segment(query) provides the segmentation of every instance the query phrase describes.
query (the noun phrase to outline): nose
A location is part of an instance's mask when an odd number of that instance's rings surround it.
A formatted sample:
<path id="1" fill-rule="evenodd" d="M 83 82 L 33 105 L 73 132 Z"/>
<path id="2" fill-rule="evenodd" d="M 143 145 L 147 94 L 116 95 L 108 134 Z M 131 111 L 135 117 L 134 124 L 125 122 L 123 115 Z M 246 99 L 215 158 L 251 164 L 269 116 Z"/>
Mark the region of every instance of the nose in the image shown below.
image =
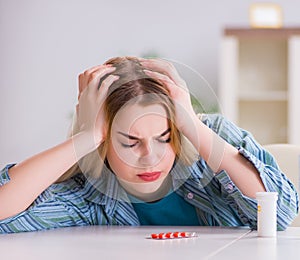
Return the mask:
<path id="1" fill-rule="evenodd" d="M 146 142 L 148 143 L 143 144 L 143 148 L 142 146 L 139 157 L 139 163 L 143 166 L 153 166 L 158 163 L 159 159 L 159 155 L 154 146 L 151 142 Z"/>

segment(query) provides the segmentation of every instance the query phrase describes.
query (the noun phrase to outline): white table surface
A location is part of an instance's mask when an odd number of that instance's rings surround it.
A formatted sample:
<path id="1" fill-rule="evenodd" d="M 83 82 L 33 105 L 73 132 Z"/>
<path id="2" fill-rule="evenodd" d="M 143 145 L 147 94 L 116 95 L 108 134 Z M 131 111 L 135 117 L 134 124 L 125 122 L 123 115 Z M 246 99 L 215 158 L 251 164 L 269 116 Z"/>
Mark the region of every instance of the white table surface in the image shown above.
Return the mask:
<path id="1" fill-rule="evenodd" d="M 266 238 L 258 237 L 256 231 L 251 232 L 246 236 L 240 239 L 230 246 L 212 256 L 208 259 L 231 259 L 254 260 L 258 259 L 271 260 L 275 259 L 292 260 L 300 260 L 300 227 L 290 227 L 285 231 L 277 232 L 277 237 L 273 238 Z"/>
<path id="2" fill-rule="evenodd" d="M 281 232 L 277 232 L 277 238 L 261 238 L 257 237 L 257 233 L 246 228 L 193 227 L 121 227 L 91 226 L 89 227 L 83 227 L 65 228 L 46 231 L 0 235 L 0 259 L 6 260 L 15 259 L 31 259 L 29 260 L 41 259 L 45 260 L 52 259 L 58 260 L 63 259 L 81 259 L 85 260 L 92 259 L 106 260 L 117 259 L 142 259 L 140 260 L 155 259 L 223 259 L 262 259 L 266 260 L 273 259 L 299 259 L 300 255 L 300 228 L 290 228 L 286 231 Z M 185 239 L 159 240 L 148 239 L 145 237 L 152 233 L 167 232 L 169 231 L 194 231 L 198 233 L 198 237 Z"/>

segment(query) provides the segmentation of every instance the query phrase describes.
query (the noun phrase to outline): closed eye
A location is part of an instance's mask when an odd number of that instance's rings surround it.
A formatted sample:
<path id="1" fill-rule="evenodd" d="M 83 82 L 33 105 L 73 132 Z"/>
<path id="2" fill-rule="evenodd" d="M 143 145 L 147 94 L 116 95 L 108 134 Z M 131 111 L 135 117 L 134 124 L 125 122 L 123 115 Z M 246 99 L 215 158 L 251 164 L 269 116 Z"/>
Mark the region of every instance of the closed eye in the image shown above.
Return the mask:
<path id="1" fill-rule="evenodd" d="M 134 148 L 132 147 L 136 146 L 137 142 L 133 144 L 128 145 L 130 144 L 127 144 L 121 143 L 121 146 L 125 148 Z"/>
<path id="2" fill-rule="evenodd" d="M 164 140 L 160 139 L 157 139 L 158 142 L 163 143 L 170 143 L 171 139 L 170 137 Z"/>
<path id="3" fill-rule="evenodd" d="M 169 128 L 161 134 L 157 139 L 159 142 L 164 143 L 170 143 L 171 139 L 170 137 L 170 133 L 171 129 Z M 167 137 L 167 139 L 163 139 L 165 138 Z M 169 138 L 168 136 L 169 134 Z"/>

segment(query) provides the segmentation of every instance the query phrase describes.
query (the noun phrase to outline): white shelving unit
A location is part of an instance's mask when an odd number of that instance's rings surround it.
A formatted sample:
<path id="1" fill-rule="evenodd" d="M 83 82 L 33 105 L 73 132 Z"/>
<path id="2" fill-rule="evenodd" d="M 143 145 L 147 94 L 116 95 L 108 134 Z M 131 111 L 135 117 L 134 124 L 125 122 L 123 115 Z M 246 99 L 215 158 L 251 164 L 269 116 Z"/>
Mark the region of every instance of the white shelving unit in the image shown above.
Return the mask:
<path id="1" fill-rule="evenodd" d="M 300 28 L 262 29 L 240 28 L 225 28 L 221 46 L 219 98 L 221 104 L 221 111 L 226 117 L 234 122 L 241 127 L 250 131 L 261 144 L 280 143 L 285 143 L 300 144 L 300 100 Z"/>

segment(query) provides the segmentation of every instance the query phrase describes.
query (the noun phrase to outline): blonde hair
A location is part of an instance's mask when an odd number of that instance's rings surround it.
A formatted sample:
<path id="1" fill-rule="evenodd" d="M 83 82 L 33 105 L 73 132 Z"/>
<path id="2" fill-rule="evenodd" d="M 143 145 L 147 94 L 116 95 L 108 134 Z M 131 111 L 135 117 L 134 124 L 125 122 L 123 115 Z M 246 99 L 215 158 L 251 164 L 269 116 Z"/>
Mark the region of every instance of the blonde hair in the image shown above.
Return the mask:
<path id="1" fill-rule="evenodd" d="M 143 72 L 143 68 L 138 58 L 125 56 L 113 58 L 105 62 L 105 64 L 110 64 L 117 69 L 111 74 L 119 76 L 119 79 L 110 86 L 107 97 L 104 104 L 104 111 L 107 124 L 107 133 L 106 140 L 93 152 L 85 156 L 57 180 L 57 182 L 63 181 L 78 173 L 83 173 L 95 178 L 99 178 L 101 174 L 106 157 L 108 145 L 108 141 L 111 137 L 111 127 L 114 119 L 119 110 L 133 100 L 137 104 L 145 106 L 153 104 L 159 104 L 163 106 L 167 113 L 168 120 L 170 131 L 171 145 L 176 155 L 176 158 L 185 164 L 189 165 L 196 159 L 197 155 L 196 150 L 188 140 L 180 133 L 175 124 L 175 108 L 173 103 L 165 86 L 160 82 L 148 76 Z M 79 128 L 75 118 L 70 136 L 77 134 L 79 132 Z M 100 81 L 99 85 L 100 87 L 102 82 L 107 77 L 103 77 Z"/>

